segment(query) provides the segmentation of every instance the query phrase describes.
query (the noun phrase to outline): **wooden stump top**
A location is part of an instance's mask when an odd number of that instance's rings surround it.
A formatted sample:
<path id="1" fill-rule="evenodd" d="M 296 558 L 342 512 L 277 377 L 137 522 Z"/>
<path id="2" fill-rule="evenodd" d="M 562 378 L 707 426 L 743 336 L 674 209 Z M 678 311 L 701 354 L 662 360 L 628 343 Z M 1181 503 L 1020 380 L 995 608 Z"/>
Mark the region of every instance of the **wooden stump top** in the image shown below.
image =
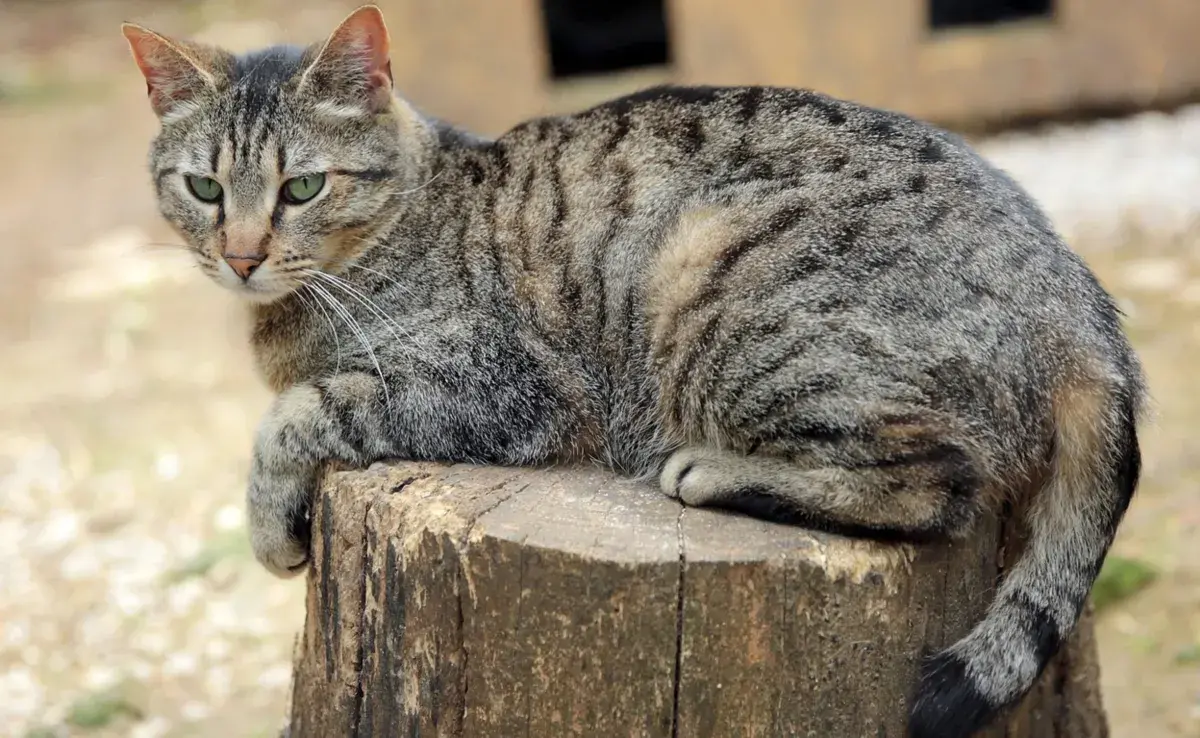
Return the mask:
<path id="1" fill-rule="evenodd" d="M 309 575 L 308 617 L 296 667 L 291 736 L 375 735 L 478 736 L 901 736 L 920 654 L 960 638 L 982 616 L 1011 537 L 997 525 L 985 526 L 972 542 L 916 547 L 845 539 L 715 511 L 684 508 L 655 489 L 596 469 L 527 470 L 406 463 L 329 474 L 314 509 L 313 567 Z M 1086 621 L 1022 709 L 988 736 L 1096 738 L 1105 734 L 1090 626 Z"/>

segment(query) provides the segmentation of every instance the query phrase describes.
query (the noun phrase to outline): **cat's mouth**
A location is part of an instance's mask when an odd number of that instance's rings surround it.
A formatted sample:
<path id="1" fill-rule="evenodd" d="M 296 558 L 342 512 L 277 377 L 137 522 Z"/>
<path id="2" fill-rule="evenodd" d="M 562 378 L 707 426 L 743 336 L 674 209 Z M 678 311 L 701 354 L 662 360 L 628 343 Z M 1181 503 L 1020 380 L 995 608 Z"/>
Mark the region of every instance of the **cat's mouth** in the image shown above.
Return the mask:
<path id="1" fill-rule="evenodd" d="M 281 269 L 268 262 L 257 264 L 227 258 L 216 265 L 215 270 L 209 270 L 212 277 L 219 285 L 232 292 L 240 298 L 257 304 L 268 304 L 279 300 L 301 288 L 306 280 L 302 273 L 306 269 L 300 268 Z"/>

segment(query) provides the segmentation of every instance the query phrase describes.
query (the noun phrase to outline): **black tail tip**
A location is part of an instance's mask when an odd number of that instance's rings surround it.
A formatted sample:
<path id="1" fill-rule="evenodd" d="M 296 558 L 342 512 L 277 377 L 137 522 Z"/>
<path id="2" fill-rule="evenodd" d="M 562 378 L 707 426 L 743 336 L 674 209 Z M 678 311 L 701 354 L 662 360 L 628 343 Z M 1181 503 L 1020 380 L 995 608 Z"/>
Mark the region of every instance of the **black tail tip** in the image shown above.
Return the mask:
<path id="1" fill-rule="evenodd" d="M 909 719 L 909 738 L 968 738 L 991 721 L 998 710 L 979 691 L 966 672 L 965 664 L 951 653 L 944 652 L 927 659 L 923 665 L 921 677 Z"/>

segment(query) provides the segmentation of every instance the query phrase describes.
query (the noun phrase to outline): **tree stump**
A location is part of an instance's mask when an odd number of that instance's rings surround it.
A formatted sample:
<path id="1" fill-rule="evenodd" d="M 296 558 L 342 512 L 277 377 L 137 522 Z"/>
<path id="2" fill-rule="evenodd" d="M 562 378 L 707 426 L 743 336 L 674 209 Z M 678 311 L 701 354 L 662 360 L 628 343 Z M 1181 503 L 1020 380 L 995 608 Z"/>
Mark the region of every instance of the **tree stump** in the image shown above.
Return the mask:
<path id="1" fill-rule="evenodd" d="M 298 650 L 289 730 L 291 738 L 354 736 L 560 736 L 900 738 L 921 654 L 962 636 L 981 617 L 1002 565 L 1015 556 L 1016 525 L 987 523 L 970 542 L 916 547 L 850 540 L 710 510 L 686 509 L 652 488 L 593 469 L 528 470 L 404 463 L 328 474 L 313 513 L 313 564 L 308 577 L 307 621 Z M 1090 616 L 1086 618 L 1026 701 L 983 736 L 1014 738 L 1095 738 L 1107 735 Z"/>

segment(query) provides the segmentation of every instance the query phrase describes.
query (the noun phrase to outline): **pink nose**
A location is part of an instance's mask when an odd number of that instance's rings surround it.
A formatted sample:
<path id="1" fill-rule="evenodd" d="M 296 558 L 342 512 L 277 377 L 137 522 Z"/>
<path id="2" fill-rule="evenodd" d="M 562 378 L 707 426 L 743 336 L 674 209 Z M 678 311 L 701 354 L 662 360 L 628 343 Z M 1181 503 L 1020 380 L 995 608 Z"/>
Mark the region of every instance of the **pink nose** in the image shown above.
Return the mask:
<path id="1" fill-rule="evenodd" d="M 227 255 L 223 258 L 238 276 L 245 280 L 249 279 L 251 275 L 263 261 L 262 257 L 249 256 Z"/>

